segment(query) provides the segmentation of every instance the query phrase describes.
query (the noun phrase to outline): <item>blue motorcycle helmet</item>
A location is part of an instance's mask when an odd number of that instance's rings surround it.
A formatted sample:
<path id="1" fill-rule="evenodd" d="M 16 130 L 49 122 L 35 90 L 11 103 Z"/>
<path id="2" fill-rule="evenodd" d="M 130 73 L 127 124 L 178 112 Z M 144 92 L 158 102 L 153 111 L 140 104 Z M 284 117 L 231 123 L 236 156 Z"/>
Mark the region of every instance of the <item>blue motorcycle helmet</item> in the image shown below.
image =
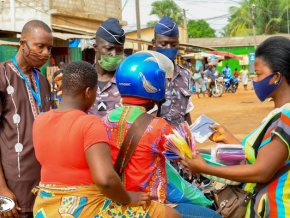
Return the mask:
<path id="1" fill-rule="evenodd" d="M 168 58 L 162 54 L 154 51 L 141 51 L 128 57 L 121 62 L 117 69 L 116 74 L 116 82 L 121 96 L 129 96 L 152 100 L 159 102 L 164 99 L 165 89 L 165 78 L 172 78 L 174 70 L 174 66 L 172 61 Z"/>

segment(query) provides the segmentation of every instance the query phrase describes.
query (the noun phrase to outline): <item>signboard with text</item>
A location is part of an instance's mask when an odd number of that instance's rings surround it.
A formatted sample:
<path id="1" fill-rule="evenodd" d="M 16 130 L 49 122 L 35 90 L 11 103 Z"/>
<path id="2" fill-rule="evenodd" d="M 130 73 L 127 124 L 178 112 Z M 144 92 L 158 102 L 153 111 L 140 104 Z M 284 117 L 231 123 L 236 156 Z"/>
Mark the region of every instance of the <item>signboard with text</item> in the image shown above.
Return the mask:
<path id="1" fill-rule="evenodd" d="M 255 60 L 255 53 L 249 53 L 249 60 L 250 62 L 254 62 Z"/>

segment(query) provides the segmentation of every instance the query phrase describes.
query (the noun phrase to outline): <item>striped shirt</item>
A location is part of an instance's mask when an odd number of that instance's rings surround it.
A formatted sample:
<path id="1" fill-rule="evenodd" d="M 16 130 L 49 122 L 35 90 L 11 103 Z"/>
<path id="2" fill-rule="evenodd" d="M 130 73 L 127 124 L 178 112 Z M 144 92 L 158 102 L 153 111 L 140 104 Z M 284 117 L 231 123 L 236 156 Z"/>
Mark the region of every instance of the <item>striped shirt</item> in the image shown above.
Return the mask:
<path id="1" fill-rule="evenodd" d="M 242 144 L 245 146 L 245 150 L 248 164 L 254 164 L 256 160 L 257 154 L 261 148 L 271 141 L 272 137 L 276 135 L 287 145 L 289 154 L 288 155 L 288 159 L 282 167 L 290 163 L 290 151 L 289 147 L 290 139 L 290 103 L 288 103 L 283 106 L 272 111 L 263 121 L 259 127 L 258 127 L 244 139 Z M 277 217 L 281 218 L 286 217 L 290 217 L 290 176 L 289 172 L 287 172 L 261 190 L 260 190 L 255 199 L 255 202 L 249 202 L 247 209 L 246 217 Z M 248 191 L 253 192 L 253 188 L 257 184 L 251 183 L 245 183 L 243 188 Z"/>

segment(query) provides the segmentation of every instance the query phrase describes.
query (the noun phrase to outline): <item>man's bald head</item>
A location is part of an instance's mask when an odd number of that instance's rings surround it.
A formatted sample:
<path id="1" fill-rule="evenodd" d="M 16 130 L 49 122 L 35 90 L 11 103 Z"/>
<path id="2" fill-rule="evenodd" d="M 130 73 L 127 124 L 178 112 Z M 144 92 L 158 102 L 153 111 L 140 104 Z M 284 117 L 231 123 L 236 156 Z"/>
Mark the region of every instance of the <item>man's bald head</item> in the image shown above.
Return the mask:
<path id="1" fill-rule="evenodd" d="M 48 25 L 43 22 L 39 20 L 33 20 L 26 23 L 23 28 L 21 37 L 20 42 L 20 48 L 17 55 L 22 57 L 20 59 L 24 61 L 24 65 L 27 65 L 27 67 L 37 67 L 37 68 L 41 67 L 46 63 L 50 56 L 53 44 L 53 37 L 52 32 Z"/>
<path id="2" fill-rule="evenodd" d="M 59 69 L 63 70 L 64 68 L 65 70 L 65 63 L 64 62 L 60 62 L 59 65 Z"/>
<path id="3" fill-rule="evenodd" d="M 32 33 L 33 33 L 35 29 L 39 29 L 38 28 L 43 30 L 48 33 L 52 33 L 51 29 L 50 28 L 47 24 L 42 21 L 38 20 L 32 20 L 28 22 L 24 25 L 24 26 L 22 30 L 21 37 L 27 36 Z"/>

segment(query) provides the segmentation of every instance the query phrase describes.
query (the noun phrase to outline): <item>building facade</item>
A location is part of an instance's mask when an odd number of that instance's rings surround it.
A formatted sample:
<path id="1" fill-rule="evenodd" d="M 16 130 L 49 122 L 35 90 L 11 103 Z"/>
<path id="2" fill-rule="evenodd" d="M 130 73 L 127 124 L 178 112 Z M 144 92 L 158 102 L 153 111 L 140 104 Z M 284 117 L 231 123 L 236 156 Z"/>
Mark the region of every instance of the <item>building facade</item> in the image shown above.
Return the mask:
<path id="1" fill-rule="evenodd" d="M 257 35 L 255 40 L 253 36 L 236 37 L 206 38 L 190 38 L 188 42 L 193 44 L 198 43 L 204 46 L 210 47 L 215 49 L 215 50 L 224 52 L 228 52 L 232 53 L 236 55 L 242 55 L 245 59 L 242 61 L 234 59 L 224 60 L 220 62 L 217 66 L 217 70 L 222 73 L 222 70 L 225 66 L 227 62 L 233 73 L 236 67 L 239 72 L 244 64 L 248 70 L 250 74 L 255 74 L 254 67 L 254 62 L 255 42 L 257 47 L 260 44 L 265 40 L 270 37 L 275 35 Z M 276 34 L 285 37 L 290 39 L 290 34 Z"/>
<path id="2" fill-rule="evenodd" d="M 54 40 L 51 58 L 55 59 L 55 64 L 57 65 L 62 61 L 66 63 L 75 60 L 82 60 L 82 52 L 80 48 L 70 48 L 69 43 L 69 39 L 76 38 L 76 33 L 79 36 L 87 35 L 94 36 L 96 31 L 104 21 L 111 17 L 117 18 L 122 26 L 126 24 L 122 19 L 121 0 L 51 0 L 39 0 L 35 1 L 27 0 L 0 0 L 0 40 L 19 42 L 20 34 L 19 34 L 26 23 L 31 20 L 41 20 L 50 26 L 53 32 Z M 14 56 L 17 52 L 17 47 L 15 47 L 0 45 L 0 61 L 5 61 Z M 46 71 L 46 67 L 50 65 L 49 60 L 41 70 L 45 75 Z M 66 35 L 71 35 L 71 37 Z"/>
<path id="3" fill-rule="evenodd" d="M 40 0 L 36 1 L 26 0 L 0 0 L 0 29 L 3 29 L 17 31 L 21 31 L 23 26 L 27 21 L 37 19 L 43 21 L 52 27 L 53 31 L 60 32 L 73 32 L 67 30 L 71 27 L 75 29 L 86 29 L 96 31 L 100 24 L 110 17 L 114 17 L 121 21 L 121 26 L 127 23 L 122 21 L 121 0 L 79 0 Z"/>

